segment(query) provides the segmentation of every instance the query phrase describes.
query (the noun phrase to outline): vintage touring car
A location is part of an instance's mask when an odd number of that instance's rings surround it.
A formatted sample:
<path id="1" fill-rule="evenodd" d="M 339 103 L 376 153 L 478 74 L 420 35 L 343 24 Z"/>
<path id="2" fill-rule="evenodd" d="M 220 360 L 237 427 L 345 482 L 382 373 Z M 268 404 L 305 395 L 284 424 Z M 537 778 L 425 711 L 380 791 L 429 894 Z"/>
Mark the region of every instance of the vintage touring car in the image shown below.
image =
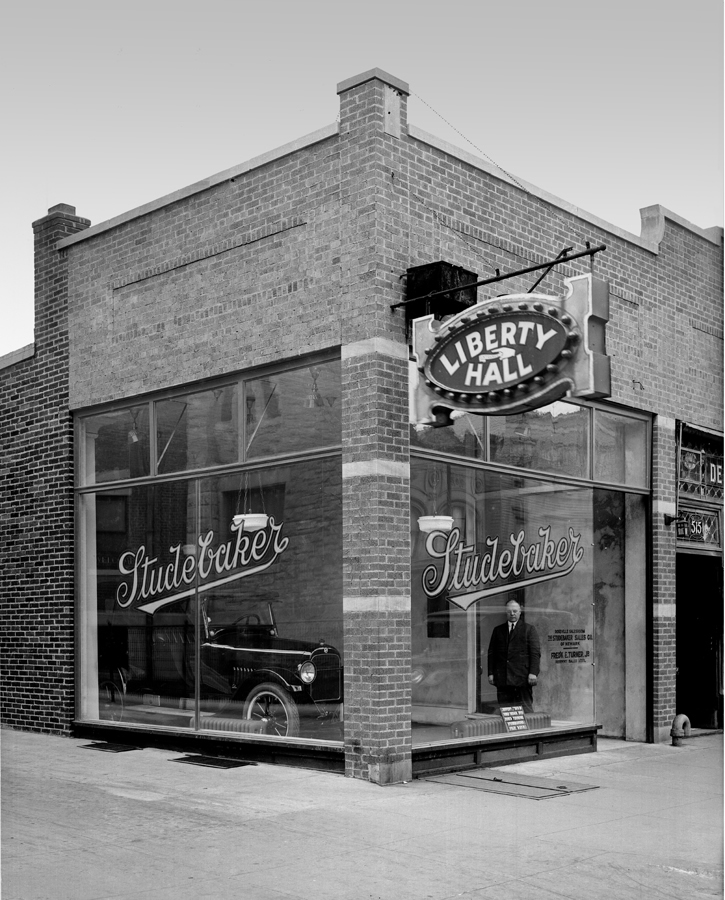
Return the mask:
<path id="1" fill-rule="evenodd" d="M 340 653 L 323 639 L 317 642 L 280 636 L 275 611 L 277 601 L 257 599 L 231 602 L 228 598 L 208 596 L 199 603 L 199 644 L 197 648 L 194 605 L 188 601 L 171 612 L 149 618 L 148 624 L 111 624 L 99 627 L 100 718 L 119 721 L 164 724 L 235 731 L 256 731 L 263 734 L 291 737 L 341 720 L 343 680 Z M 197 665 L 200 673 L 198 719 L 195 698 Z"/>

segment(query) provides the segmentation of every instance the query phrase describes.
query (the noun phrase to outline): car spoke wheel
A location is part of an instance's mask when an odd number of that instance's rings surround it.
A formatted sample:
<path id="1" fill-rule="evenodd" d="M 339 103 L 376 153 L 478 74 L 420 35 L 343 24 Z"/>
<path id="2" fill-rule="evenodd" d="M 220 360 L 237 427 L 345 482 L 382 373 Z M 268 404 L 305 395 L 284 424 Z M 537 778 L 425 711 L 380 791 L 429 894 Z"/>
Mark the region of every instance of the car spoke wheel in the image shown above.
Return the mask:
<path id="1" fill-rule="evenodd" d="M 284 689 L 272 683 L 262 683 L 254 688 L 248 696 L 245 711 L 245 718 L 266 722 L 266 730 L 268 734 L 291 737 L 299 734 L 300 723 L 298 710 L 295 704 Z"/>
<path id="2" fill-rule="evenodd" d="M 105 681 L 100 684 L 99 689 L 99 714 L 101 719 L 116 721 L 121 721 L 123 714 L 123 694 L 116 684 L 110 681 Z"/>

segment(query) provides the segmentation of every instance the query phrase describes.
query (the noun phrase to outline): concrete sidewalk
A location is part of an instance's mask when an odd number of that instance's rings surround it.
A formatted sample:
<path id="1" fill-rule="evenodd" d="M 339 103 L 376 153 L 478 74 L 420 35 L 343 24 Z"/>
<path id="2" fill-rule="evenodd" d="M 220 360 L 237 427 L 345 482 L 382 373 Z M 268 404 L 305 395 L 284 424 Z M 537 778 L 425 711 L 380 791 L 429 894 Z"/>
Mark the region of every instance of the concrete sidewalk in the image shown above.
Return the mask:
<path id="1" fill-rule="evenodd" d="M 2 900 L 228 900 L 450 900 L 562 900 L 723 897 L 722 733 L 692 737 L 679 748 L 601 740 L 599 753 L 505 767 L 506 771 L 596 785 L 597 789 L 541 800 L 493 794 L 461 786 L 423 780 L 385 788 L 335 775 L 261 764 L 229 769 L 211 769 L 171 762 L 183 754 L 149 748 L 114 754 L 84 748 L 90 741 L 4 730 L 2 736 Z"/>

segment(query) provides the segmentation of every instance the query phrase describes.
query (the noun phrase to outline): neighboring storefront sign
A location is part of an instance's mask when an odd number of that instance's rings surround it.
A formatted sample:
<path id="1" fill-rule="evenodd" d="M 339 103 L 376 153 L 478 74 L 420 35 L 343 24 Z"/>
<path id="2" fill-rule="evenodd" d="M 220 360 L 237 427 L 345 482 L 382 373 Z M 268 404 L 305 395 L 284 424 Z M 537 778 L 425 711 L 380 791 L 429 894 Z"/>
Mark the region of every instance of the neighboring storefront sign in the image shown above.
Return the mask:
<path id="1" fill-rule="evenodd" d="M 609 316 L 608 284 L 589 275 L 566 279 L 568 294 L 563 297 L 534 294 L 516 294 L 483 301 L 440 323 L 432 315 L 413 320 L 413 355 L 416 361 L 415 369 L 411 368 L 411 419 L 416 424 L 450 425 L 452 411 L 460 411 L 486 415 L 514 414 L 541 407 L 566 395 L 593 398 L 610 396 L 610 362 L 605 351 L 605 329 Z"/>
<path id="2" fill-rule="evenodd" d="M 723 491 L 723 457 L 703 450 L 684 447 L 680 449 L 679 472 L 679 489 L 682 493 L 698 496 L 707 499 L 722 499 Z"/>
<path id="3" fill-rule="evenodd" d="M 706 484 L 721 488 L 723 487 L 723 461 L 722 457 L 715 457 L 708 454 L 705 460 L 705 478 Z"/>
<path id="4" fill-rule="evenodd" d="M 720 551 L 722 547 L 721 523 L 720 519 L 723 496 L 724 471 L 721 439 L 713 435 L 704 433 L 683 423 L 680 426 L 678 457 L 678 515 L 676 521 L 676 533 L 679 546 L 693 552 L 706 552 Z"/>
<path id="5" fill-rule="evenodd" d="M 701 546 L 703 549 L 707 548 L 720 549 L 722 545 L 721 540 L 719 516 L 718 511 L 700 511 L 681 509 L 679 514 L 680 520 L 677 524 L 677 540 Z"/>

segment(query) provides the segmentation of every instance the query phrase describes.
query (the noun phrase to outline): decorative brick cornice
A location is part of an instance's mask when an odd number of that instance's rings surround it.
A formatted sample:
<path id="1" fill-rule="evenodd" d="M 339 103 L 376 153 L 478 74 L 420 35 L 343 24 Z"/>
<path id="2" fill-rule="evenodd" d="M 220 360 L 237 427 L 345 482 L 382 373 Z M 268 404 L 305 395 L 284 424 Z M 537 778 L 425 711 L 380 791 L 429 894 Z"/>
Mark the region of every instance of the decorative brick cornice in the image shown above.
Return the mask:
<path id="1" fill-rule="evenodd" d="M 299 217 L 293 217 L 276 223 L 249 230 L 244 234 L 231 237 L 207 246 L 199 247 L 192 252 L 175 258 L 153 267 L 129 273 L 125 276 L 112 281 L 109 286 L 114 290 L 181 268 L 188 265 L 229 251 L 236 248 L 254 243 L 274 235 L 278 235 L 292 229 L 307 225 L 306 221 Z"/>
<path id="2" fill-rule="evenodd" d="M 690 317 L 689 323 L 692 328 L 696 330 L 712 336 L 722 341 L 724 337 L 723 329 L 701 323 Z"/>

